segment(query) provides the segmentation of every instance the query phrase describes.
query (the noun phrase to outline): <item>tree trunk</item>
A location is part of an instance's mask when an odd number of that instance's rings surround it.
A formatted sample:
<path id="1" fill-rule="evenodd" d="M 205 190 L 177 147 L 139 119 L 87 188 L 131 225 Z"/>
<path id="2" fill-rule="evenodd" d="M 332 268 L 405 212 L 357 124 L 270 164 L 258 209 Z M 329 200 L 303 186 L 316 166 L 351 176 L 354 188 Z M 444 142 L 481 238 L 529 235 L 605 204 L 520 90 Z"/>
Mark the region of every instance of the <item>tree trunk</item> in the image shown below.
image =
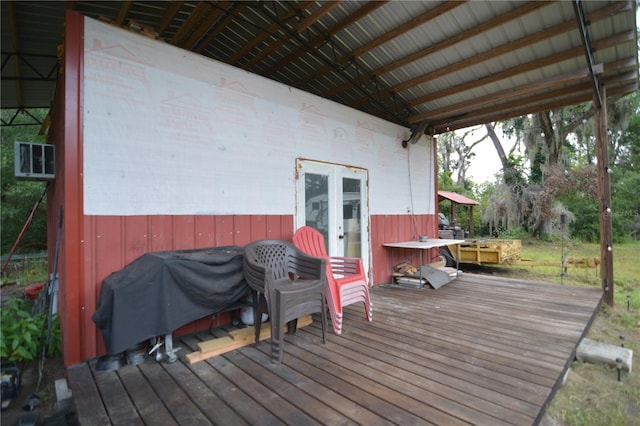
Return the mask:
<path id="1" fill-rule="evenodd" d="M 485 124 L 489 137 L 493 143 L 502 165 L 504 181 L 507 185 L 512 186 L 516 184 L 518 180 L 519 175 L 517 170 L 511 162 L 507 156 L 502 145 L 500 140 L 495 132 L 494 128 L 495 124 L 491 123 L 492 124 Z"/>

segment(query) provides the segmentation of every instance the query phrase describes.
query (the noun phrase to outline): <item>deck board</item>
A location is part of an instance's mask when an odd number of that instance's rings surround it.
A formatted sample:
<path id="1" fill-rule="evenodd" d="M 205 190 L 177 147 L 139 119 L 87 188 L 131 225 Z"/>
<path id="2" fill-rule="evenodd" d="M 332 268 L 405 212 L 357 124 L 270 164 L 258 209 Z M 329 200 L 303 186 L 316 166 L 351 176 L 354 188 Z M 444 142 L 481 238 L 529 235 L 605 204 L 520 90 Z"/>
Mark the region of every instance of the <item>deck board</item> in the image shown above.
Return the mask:
<path id="1" fill-rule="evenodd" d="M 319 320 L 286 337 L 282 365 L 271 364 L 269 340 L 245 347 L 190 365 L 183 359 L 201 340 L 226 334 L 223 329 L 212 330 L 211 334 L 186 336 L 178 343 L 182 348 L 180 360 L 172 364 L 148 359 L 140 365 L 128 365 L 115 372 L 95 372 L 90 362 L 69 368 L 69 379 L 81 424 L 196 424 L 307 425 L 320 424 L 343 425 L 434 424 L 529 425 L 538 423 L 574 356 L 578 343 L 588 330 L 598 310 L 602 294 L 599 289 L 578 288 L 471 274 L 465 274 L 438 290 L 406 288 L 392 285 L 375 286 L 371 292 L 374 307 L 373 322 L 366 321 L 363 305 L 345 307 L 344 330 L 340 337 L 330 332 L 323 346 Z"/>
<path id="2" fill-rule="evenodd" d="M 144 425 L 143 421 L 140 417 L 136 409 L 133 401 L 129 398 L 124 386 L 117 374 L 97 374 L 95 377 L 98 388 L 109 417 L 114 424 Z"/>
<path id="3" fill-rule="evenodd" d="M 154 390 L 150 383 L 147 381 L 143 375 L 139 374 L 139 370 L 134 368 L 122 368 L 118 370 L 118 375 L 135 406 L 139 415 L 145 424 L 165 424 L 168 426 L 177 424 Z"/>

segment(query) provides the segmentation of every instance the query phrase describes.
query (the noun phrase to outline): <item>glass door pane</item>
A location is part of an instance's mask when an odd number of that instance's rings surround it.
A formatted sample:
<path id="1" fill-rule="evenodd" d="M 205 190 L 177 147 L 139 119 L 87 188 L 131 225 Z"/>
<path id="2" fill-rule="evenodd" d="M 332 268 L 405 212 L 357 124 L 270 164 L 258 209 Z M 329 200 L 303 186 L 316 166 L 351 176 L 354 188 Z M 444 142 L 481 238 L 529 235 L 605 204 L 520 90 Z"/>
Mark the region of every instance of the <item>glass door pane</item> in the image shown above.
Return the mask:
<path id="1" fill-rule="evenodd" d="M 343 210 L 344 252 L 346 257 L 361 257 L 361 200 L 362 196 L 361 191 L 361 179 L 342 178 L 342 194 Z"/>
<path id="2" fill-rule="evenodd" d="M 323 234 L 326 247 L 328 244 L 329 238 L 329 193 L 328 176 L 314 173 L 305 173 L 305 225 L 313 227 Z M 326 248 L 329 253 L 328 247 Z"/>

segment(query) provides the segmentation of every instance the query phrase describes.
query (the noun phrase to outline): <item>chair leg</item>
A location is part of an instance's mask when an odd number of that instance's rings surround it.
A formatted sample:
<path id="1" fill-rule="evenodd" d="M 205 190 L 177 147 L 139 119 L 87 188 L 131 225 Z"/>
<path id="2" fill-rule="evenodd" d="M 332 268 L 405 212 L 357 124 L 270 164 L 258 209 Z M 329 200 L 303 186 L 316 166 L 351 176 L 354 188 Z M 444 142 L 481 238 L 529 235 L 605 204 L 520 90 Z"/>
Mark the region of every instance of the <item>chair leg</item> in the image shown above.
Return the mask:
<path id="1" fill-rule="evenodd" d="M 324 291 L 321 295 L 322 304 L 321 315 L 321 321 L 323 344 L 326 344 L 326 339 L 327 317 L 327 307 L 326 305 Z"/>
<path id="2" fill-rule="evenodd" d="M 297 329 L 297 325 L 298 319 L 296 318 L 287 323 L 287 328 L 288 334 L 292 335 L 296 333 Z"/>
<path id="3" fill-rule="evenodd" d="M 256 343 L 259 342 L 262 322 L 263 306 L 260 293 L 253 291 L 253 311 L 254 319 L 255 341 Z"/>
<path id="4" fill-rule="evenodd" d="M 272 300 L 273 311 L 273 315 L 270 315 L 271 331 L 271 341 L 272 363 L 280 364 L 282 359 L 282 355 L 284 343 L 284 313 L 282 310 L 281 294 L 277 291 L 275 291 L 275 296 Z"/>

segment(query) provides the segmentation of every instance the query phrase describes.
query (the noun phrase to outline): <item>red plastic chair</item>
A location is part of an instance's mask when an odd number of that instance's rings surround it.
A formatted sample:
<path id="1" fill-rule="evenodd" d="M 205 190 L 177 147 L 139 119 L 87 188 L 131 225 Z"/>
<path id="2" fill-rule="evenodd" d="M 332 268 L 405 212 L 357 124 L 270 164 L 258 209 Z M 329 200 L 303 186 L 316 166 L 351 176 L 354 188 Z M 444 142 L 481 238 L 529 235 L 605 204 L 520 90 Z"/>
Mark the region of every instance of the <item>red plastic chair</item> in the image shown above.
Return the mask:
<path id="1" fill-rule="evenodd" d="M 339 335 L 342 331 L 343 313 L 343 307 L 358 302 L 363 302 L 367 320 L 372 321 L 372 307 L 366 275 L 363 264 L 362 259 L 350 257 L 329 257 L 326 251 L 323 234 L 311 227 L 305 226 L 297 230 L 293 237 L 293 241 L 296 247 L 307 254 L 325 259 L 327 267 L 327 284 L 325 292 L 333 327 L 334 333 Z"/>

